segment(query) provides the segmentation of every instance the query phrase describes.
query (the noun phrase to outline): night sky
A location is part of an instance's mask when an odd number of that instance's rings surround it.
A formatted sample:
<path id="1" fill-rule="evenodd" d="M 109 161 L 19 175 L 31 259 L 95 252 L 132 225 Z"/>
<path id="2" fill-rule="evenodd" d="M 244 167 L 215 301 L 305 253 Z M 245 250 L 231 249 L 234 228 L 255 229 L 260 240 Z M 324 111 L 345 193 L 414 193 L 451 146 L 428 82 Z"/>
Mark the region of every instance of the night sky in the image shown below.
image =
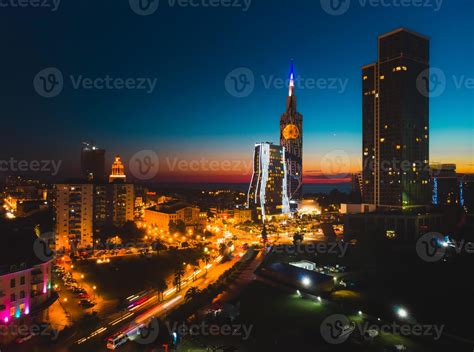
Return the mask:
<path id="1" fill-rule="evenodd" d="M 266 85 L 271 79 L 287 79 L 290 61 L 294 60 L 295 74 L 305 79 L 323 79 L 329 86 L 296 88 L 299 111 L 304 115 L 304 170 L 308 179 L 326 172 L 322 163 L 326 155 L 347 155 L 350 159 L 342 171 L 361 170 L 361 66 L 377 60 L 377 36 L 402 26 L 431 37 L 431 67 L 441 68 L 446 77 L 446 90 L 430 101 L 430 158 L 432 162 L 455 162 L 460 172 L 474 172 L 474 113 L 473 86 L 465 81 L 474 77 L 473 61 L 474 47 L 473 34 L 474 2 L 470 0 L 444 0 L 438 10 L 439 1 L 431 0 L 428 8 L 371 6 L 363 0 L 353 0 L 347 12 L 336 17 L 324 11 L 319 0 L 254 0 L 246 12 L 241 8 L 180 7 L 161 0 L 158 11 L 148 16 L 141 16 L 132 11 L 128 0 L 63 0 L 56 11 L 46 8 L 24 8 L 0 7 L 0 24 L 3 45 L 1 54 L 0 77 L 2 129 L 0 158 L 63 160 L 61 176 L 74 175 L 78 170 L 81 141 L 92 140 L 107 150 L 108 162 L 117 153 L 126 161 L 134 154 L 145 149 L 155 150 L 160 156 L 161 181 L 239 182 L 247 180 L 254 142 L 263 141 L 279 142 L 279 119 L 285 108 L 286 86 Z M 74 89 L 70 75 L 75 77 L 156 78 L 156 86 L 152 93 L 141 90 L 106 90 Z M 43 98 L 34 90 L 33 79 L 38 72 L 47 67 L 59 68 L 64 77 L 64 89 L 57 97 Z M 233 97 L 226 89 L 224 82 L 229 72 L 240 67 L 250 68 L 255 78 L 255 89 L 244 98 Z M 231 160 L 236 169 L 212 172 L 186 170 L 170 173 L 169 166 L 176 160 L 202 159 L 210 160 Z"/>

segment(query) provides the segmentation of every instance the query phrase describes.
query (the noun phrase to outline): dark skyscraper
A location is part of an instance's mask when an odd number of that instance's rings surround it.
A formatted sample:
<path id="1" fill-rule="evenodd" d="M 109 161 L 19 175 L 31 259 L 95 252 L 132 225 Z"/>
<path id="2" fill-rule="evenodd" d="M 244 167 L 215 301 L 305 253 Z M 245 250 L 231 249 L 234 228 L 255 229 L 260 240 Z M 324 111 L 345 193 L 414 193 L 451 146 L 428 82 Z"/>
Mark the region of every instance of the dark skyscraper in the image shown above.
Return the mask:
<path id="1" fill-rule="evenodd" d="M 84 143 L 81 152 L 81 173 L 83 178 L 89 181 L 98 182 L 105 182 L 105 150 L 97 148 L 96 146 L 90 143 Z"/>
<path id="2" fill-rule="evenodd" d="M 286 103 L 286 110 L 280 119 L 280 145 L 284 147 L 286 152 L 287 186 L 288 195 L 290 199 L 299 199 L 302 195 L 303 176 L 302 161 L 302 146 L 303 148 L 302 124 L 303 116 L 297 112 L 296 96 L 294 94 L 294 73 L 293 64 L 292 62 L 290 70 L 289 92 Z"/>
<path id="3" fill-rule="evenodd" d="M 429 204 L 429 99 L 424 89 L 420 89 L 420 78 L 429 77 L 429 38 L 404 29 L 398 29 L 378 37 L 378 62 L 362 67 L 363 163 L 363 202 L 380 206 L 402 208 Z"/>

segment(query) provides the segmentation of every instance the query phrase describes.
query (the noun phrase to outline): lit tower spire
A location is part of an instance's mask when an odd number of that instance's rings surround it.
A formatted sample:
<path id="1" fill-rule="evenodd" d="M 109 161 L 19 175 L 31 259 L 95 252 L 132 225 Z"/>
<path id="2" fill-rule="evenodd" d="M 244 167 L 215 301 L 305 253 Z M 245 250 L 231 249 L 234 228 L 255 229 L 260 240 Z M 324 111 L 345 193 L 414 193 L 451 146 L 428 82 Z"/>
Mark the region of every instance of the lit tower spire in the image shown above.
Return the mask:
<path id="1" fill-rule="evenodd" d="M 293 96 L 294 90 L 294 69 L 293 60 L 291 60 L 290 68 L 289 81 L 289 92 L 288 96 L 291 97 Z"/>

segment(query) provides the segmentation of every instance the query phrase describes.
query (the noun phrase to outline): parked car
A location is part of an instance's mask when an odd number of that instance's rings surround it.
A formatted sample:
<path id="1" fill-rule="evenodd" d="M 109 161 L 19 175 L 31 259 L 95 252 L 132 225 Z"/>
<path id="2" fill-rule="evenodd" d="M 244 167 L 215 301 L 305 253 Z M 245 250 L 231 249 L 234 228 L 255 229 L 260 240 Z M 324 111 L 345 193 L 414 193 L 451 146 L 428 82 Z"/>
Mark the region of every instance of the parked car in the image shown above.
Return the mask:
<path id="1" fill-rule="evenodd" d="M 85 308 L 89 308 L 95 306 L 96 304 L 96 303 L 88 299 L 82 299 L 79 301 L 79 305 L 85 307 Z"/>

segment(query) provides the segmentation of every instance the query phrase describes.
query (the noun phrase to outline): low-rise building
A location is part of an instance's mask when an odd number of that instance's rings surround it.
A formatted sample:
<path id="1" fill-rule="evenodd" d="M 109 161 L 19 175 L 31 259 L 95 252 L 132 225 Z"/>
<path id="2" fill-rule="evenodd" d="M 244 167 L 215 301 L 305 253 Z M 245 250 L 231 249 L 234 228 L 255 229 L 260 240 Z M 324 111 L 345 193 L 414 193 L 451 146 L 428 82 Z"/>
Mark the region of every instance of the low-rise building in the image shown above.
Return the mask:
<path id="1" fill-rule="evenodd" d="M 374 241 L 378 236 L 384 236 L 388 238 L 405 242 L 414 242 L 425 233 L 435 231 L 441 231 L 442 227 L 443 214 L 431 213 L 421 210 L 419 211 L 413 210 L 411 211 L 378 211 L 366 213 L 346 214 L 344 222 L 344 234 L 355 238 L 366 237 L 373 237 Z"/>
<path id="2" fill-rule="evenodd" d="M 48 251 L 48 249 L 35 245 L 37 238 L 33 230 L 12 230 L 2 230 L 2 240 L 7 242 L 9 246 L 0 246 L 0 322 L 2 333 L 0 337 L 0 343 L 7 343 L 18 338 L 19 327 L 23 326 L 23 332 L 29 325 L 46 322 L 48 317 L 47 309 L 52 305 L 57 298 L 57 294 L 53 291 L 52 274 L 53 258 L 43 254 L 47 254 L 52 252 L 37 253 L 38 249 Z"/>
<path id="3" fill-rule="evenodd" d="M 202 218 L 200 208 L 195 206 L 180 203 L 174 205 L 154 207 L 145 210 L 145 221 L 148 225 L 157 227 L 166 231 L 169 231 L 169 226 L 170 222 L 175 222 L 182 221 L 187 227 L 198 228 L 202 226 Z"/>

